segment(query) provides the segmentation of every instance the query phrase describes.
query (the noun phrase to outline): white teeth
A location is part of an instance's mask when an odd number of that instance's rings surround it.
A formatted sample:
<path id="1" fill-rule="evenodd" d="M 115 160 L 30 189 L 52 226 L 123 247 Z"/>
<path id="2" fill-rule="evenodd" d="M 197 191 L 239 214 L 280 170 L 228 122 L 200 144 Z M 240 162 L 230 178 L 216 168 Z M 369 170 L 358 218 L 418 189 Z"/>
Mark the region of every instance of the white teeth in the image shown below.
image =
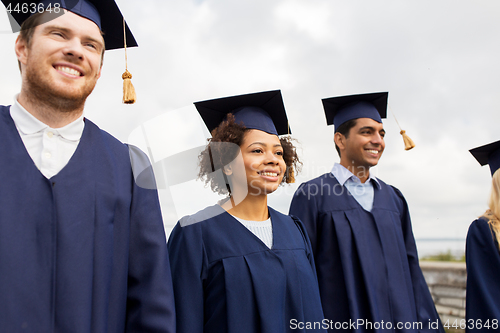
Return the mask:
<path id="1" fill-rule="evenodd" d="M 64 66 L 58 66 L 55 68 L 59 71 L 72 75 L 76 76 L 80 76 L 80 72 L 72 68 Z"/>
<path id="2" fill-rule="evenodd" d="M 372 154 L 376 154 L 380 153 L 376 150 L 368 150 L 366 151 Z"/>
<path id="3" fill-rule="evenodd" d="M 261 172 L 261 175 L 266 176 L 273 177 L 277 177 L 278 175 L 278 173 L 270 172 Z"/>

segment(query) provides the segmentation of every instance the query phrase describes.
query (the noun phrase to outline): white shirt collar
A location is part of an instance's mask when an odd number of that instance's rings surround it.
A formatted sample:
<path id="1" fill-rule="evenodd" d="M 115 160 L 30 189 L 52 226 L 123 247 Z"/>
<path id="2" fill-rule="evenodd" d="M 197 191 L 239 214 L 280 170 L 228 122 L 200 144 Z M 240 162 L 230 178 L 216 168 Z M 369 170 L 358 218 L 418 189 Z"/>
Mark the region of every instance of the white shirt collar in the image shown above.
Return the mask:
<path id="1" fill-rule="evenodd" d="M 19 131 L 26 135 L 33 134 L 44 130 L 50 127 L 36 118 L 23 107 L 17 100 L 18 94 L 15 97 L 15 103 L 11 106 L 10 111 L 11 116 L 13 119 L 15 124 Z M 60 134 L 65 140 L 76 141 L 80 140 L 82 134 L 85 126 L 82 115 L 78 119 L 63 127 L 51 130 Z"/>
<path id="2" fill-rule="evenodd" d="M 341 185 L 344 185 L 346 181 L 350 179 L 357 182 L 360 182 L 360 179 L 351 172 L 346 168 L 340 164 L 339 163 L 335 163 L 333 167 L 331 172 L 332 174 L 338 181 Z M 367 181 L 364 183 L 369 183 L 372 179 L 376 185 L 379 190 L 381 186 L 377 178 L 370 175 L 369 174 Z"/>
<path id="3" fill-rule="evenodd" d="M 84 128 L 85 124 L 83 119 L 84 119 L 83 115 L 82 114 L 79 118 L 67 125 L 61 128 L 56 129 L 57 131 L 64 139 L 72 141 L 79 141 L 81 138 Z"/>

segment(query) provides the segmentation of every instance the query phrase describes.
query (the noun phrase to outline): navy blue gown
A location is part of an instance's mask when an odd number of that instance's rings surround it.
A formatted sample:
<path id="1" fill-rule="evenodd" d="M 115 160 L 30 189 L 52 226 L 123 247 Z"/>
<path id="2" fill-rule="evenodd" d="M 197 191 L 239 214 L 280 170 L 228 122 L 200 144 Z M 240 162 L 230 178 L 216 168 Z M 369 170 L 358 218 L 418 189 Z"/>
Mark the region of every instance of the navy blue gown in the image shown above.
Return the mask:
<path id="1" fill-rule="evenodd" d="M 100 129 L 87 119 L 80 143 L 67 165 L 54 177 L 47 179 L 38 170 L 28 153 L 9 113 L 9 107 L 0 106 L 0 178 L 2 182 L 0 189 L 0 331 L 5 332 L 69 332 L 73 333 L 106 332 L 175 332 L 175 318 L 173 296 L 165 235 L 156 191 L 138 187 L 134 181 L 128 147 Z M 148 177 L 146 170 L 141 177 Z"/>
<path id="2" fill-rule="evenodd" d="M 494 239 L 487 220 L 484 218 L 479 218 L 470 225 L 466 242 L 467 283 L 466 302 L 466 306 L 467 332 L 477 332 L 498 331 L 500 327 L 500 258 L 499 248 Z"/>
<path id="3" fill-rule="evenodd" d="M 184 217 L 178 222 L 169 238 L 168 245 L 173 278 L 177 317 L 177 329 L 179 333 L 223 332 L 240 333 L 260 333 L 305 332 L 299 328 L 300 323 L 313 322 L 318 323 L 315 328 L 306 332 L 325 332 L 320 327 L 323 316 L 312 254 L 305 230 L 300 222 L 269 208 L 273 229 L 273 245 L 271 250 L 257 237 L 237 220 L 216 204 L 190 216 Z"/>
<path id="4" fill-rule="evenodd" d="M 310 238 L 315 260 L 320 291 L 325 318 L 331 322 L 329 331 L 356 332 L 444 332 L 428 288 L 420 268 L 406 200 L 398 190 L 380 181 L 381 188 L 374 187 L 374 200 L 372 212 L 365 211 L 348 191 L 330 172 L 300 185 L 293 198 L 290 209 L 290 214 L 298 217 L 304 223 Z M 358 319 L 373 325 L 344 325 Z M 411 328 L 398 329 L 398 322 L 411 326 Z M 413 322 L 421 322 L 421 327 Z M 386 325 L 381 327 L 383 321 Z"/>

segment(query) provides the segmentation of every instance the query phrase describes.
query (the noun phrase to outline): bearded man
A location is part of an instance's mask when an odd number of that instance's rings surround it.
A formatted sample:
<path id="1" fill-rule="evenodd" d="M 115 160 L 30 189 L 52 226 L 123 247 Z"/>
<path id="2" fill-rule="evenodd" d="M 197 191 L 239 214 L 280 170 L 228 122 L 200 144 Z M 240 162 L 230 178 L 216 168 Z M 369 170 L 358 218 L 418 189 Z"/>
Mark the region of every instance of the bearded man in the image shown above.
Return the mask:
<path id="1" fill-rule="evenodd" d="M 135 183 L 130 156 L 145 158 L 135 149 L 131 149 L 98 127 L 83 116 L 85 101 L 94 88 L 101 74 L 104 50 L 123 46 L 123 18 L 114 0 L 82 0 L 74 1 L 44 1 L 37 4 L 37 13 L 27 18 L 14 11 L 19 2 L 2 1 L 22 26 L 14 47 L 22 75 L 22 89 L 11 106 L 0 106 L 0 176 L 2 180 L 0 192 L 0 324 L 4 332 L 175 332 L 175 319 L 170 271 L 163 224 L 156 190 L 143 188 Z M 128 42 L 136 44 L 127 25 Z"/>

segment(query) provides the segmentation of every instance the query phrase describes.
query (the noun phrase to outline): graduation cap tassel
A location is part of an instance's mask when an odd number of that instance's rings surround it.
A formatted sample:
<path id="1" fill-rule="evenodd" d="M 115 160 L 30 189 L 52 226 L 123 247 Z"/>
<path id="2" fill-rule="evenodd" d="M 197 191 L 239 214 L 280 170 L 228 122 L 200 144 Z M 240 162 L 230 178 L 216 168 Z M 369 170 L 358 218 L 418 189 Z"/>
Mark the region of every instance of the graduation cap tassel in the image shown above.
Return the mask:
<path id="1" fill-rule="evenodd" d="M 132 76 L 130 72 L 127 70 L 122 74 L 122 79 L 124 80 L 123 85 L 123 103 L 128 104 L 134 104 L 136 100 L 136 95 L 134 87 L 131 81 Z"/>
<path id="2" fill-rule="evenodd" d="M 412 139 L 407 135 L 405 130 L 402 130 L 397 119 L 391 109 L 391 113 L 393 114 L 394 119 L 395 119 L 397 124 L 400 129 L 400 134 L 402 135 L 405 146 L 405 150 L 407 150 L 407 151 L 412 149 L 416 146 Z"/>
<path id="3" fill-rule="evenodd" d="M 401 130 L 400 133 L 402 135 L 405 146 L 405 150 L 409 150 L 415 147 L 415 145 L 412 139 L 406 134 L 405 130 Z"/>
<path id="4" fill-rule="evenodd" d="M 123 20 L 124 35 L 124 39 L 125 61 L 126 69 L 125 71 L 122 75 L 122 79 L 124 80 L 123 85 L 123 103 L 128 104 L 134 104 L 136 101 L 136 96 L 135 89 L 131 81 L 132 75 L 128 70 L 127 63 L 127 54 L 126 35 L 126 31 L 125 20 Z"/>
<path id="5" fill-rule="evenodd" d="M 293 165 L 292 167 L 291 165 L 288 169 L 286 183 L 295 183 L 295 178 Z"/>
<path id="6" fill-rule="evenodd" d="M 295 174 L 294 169 L 292 164 L 287 170 L 287 174 L 286 183 L 291 184 L 291 183 L 295 183 Z M 290 127 L 288 122 L 288 135 L 290 135 Z"/>

